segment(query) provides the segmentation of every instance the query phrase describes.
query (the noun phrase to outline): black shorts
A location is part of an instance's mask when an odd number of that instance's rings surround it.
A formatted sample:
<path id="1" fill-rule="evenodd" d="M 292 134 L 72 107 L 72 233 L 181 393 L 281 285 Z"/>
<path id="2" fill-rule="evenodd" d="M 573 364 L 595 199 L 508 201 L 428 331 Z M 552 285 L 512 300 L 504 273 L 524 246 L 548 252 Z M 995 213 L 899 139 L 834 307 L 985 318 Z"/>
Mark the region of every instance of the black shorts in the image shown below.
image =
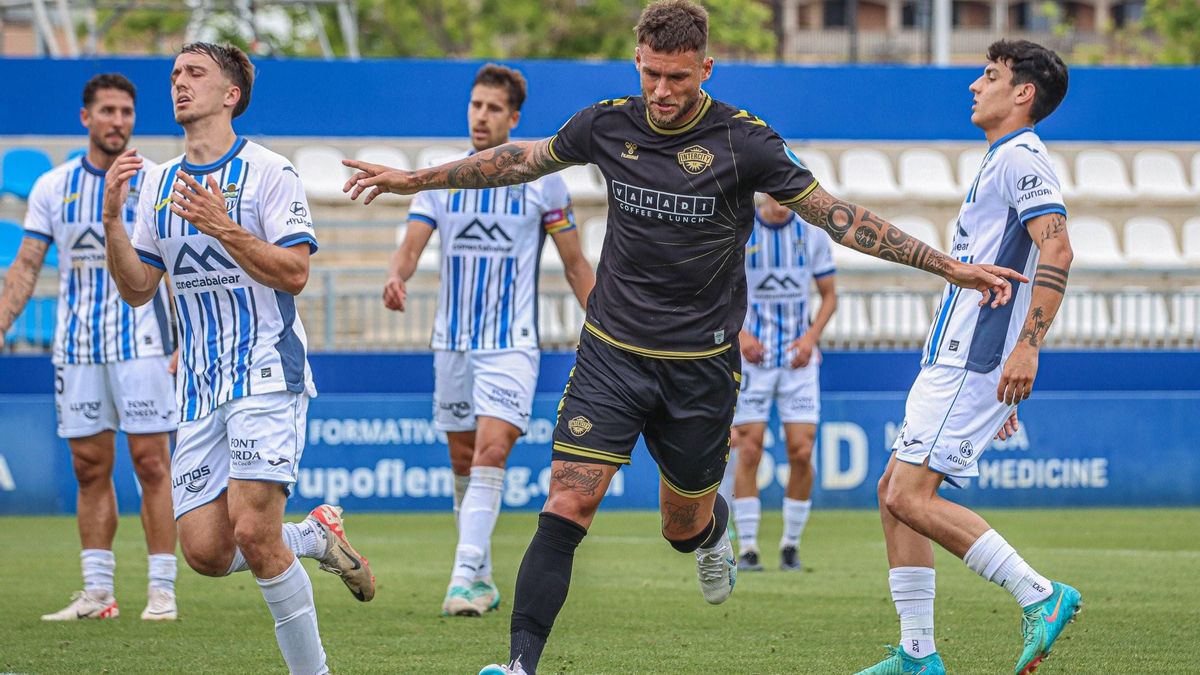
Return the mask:
<path id="1" fill-rule="evenodd" d="M 736 339 L 725 352 L 705 358 L 662 358 L 642 355 L 609 344 L 585 328 L 582 332 L 576 361 L 560 403 L 553 445 L 553 460 L 616 465 L 628 464 L 639 434 L 643 436 L 667 486 L 685 497 L 699 497 L 718 489 L 729 455 L 731 425 L 741 379 L 741 359 Z"/>

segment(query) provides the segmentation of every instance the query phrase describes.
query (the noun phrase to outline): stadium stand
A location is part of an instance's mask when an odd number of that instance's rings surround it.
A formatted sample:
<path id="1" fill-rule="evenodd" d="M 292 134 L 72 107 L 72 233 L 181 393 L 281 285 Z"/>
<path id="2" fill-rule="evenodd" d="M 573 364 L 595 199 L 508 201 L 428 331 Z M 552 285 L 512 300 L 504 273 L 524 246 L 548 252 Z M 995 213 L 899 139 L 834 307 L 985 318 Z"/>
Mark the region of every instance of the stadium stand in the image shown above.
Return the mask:
<path id="1" fill-rule="evenodd" d="M 1200 265 L 1200 216 L 1188 219 L 1183 225 L 1183 256 L 1188 263 L 1192 265 Z"/>
<path id="2" fill-rule="evenodd" d="M 458 147 L 443 145 L 431 145 L 421 149 L 417 155 L 416 164 L 417 168 L 424 168 L 439 165 L 461 154 L 464 150 Z"/>
<path id="3" fill-rule="evenodd" d="M 1129 181 L 1125 165 L 1120 156 L 1108 149 L 1087 149 L 1079 152 L 1075 160 L 1075 171 L 1076 187 L 1081 197 L 1104 203 L 1117 203 L 1126 202 L 1135 196 Z"/>
<path id="4" fill-rule="evenodd" d="M 351 174 L 350 170 L 340 163 L 345 157 L 339 149 L 325 145 L 304 146 L 297 150 L 292 158 L 294 165 L 302 180 L 306 194 L 311 201 L 331 201 L 345 199 L 341 188 Z"/>
<path id="5" fill-rule="evenodd" d="M 603 200 L 607 192 L 607 188 L 600 176 L 592 165 L 578 165 L 568 167 L 560 173 L 571 195 L 573 201 L 592 202 Z"/>
<path id="6" fill-rule="evenodd" d="M 853 148 L 842 153 L 839 164 L 841 184 L 847 198 L 867 200 L 898 200 L 902 194 L 896 182 L 891 162 L 882 151 L 866 148 Z"/>
<path id="7" fill-rule="evenodd" d="M 1074 266 L 1079 267 L 1107 268 L 1124 266 L 1127 261 L 1117 245 L 1117 239 L 1112 224 L 1104 219 L 1091 216 L 1082 216 L 1068 220 L 1068 226 L 1074 253 Z"/>
<path id="8" fill-rule="evenodd" d="M 960 195 L 964 194 L 970 187 L 979 169 L 986 152 L 983 148 L 973 148 L 964 151 L 958 155 L 958 186 Z"/>
<path id="9" fill-rule="evenodd" d="M 947 250 L 948 246 L 944 244 L 933 223 L 926 218 L 918 216 L 901 215 L 891 219 L 891 222 L 905 231 L 935 248 L 942 251 Z"/>
<path id="10" fill-rule="evenodd" d="M 961 202 L 962 197 L 952 173 L 950 163 L 944 154 L 936 150 L 921 148 L 915 148 L 902 151 L 899 158 L 900 187 L 905 197 L 941 203 Z"/>
<path id="11" fill-rule="evenodd" d="M 355 153 L 354 158 L 360 161 L 388 166 L 405 170 L 411 170 L 412 166 L 407 155 L 402 151 L 391 146 L 379 145 L 372 145 L 361 148 Z"/>
<path id="12" fill-rule="evenodd" d="M 1183 163 L 1177 155 L 1163 150 L 1141 150 L 1134 156 L 1132 167 L 1134 189 L 1139 197 L 1156 201 L 1189 201 L 1200 195 L 1189 186 Z"/>
<path id="13" fill-rule="evenodd" d="M 799 149 L 792 147 L 796 154 L 827 191 L 833 194 L 839 194 L 842 190 L 841 185 L 837 178 L 833 162 L 825 152 L 812 148 L 805 148 Z"/>
<path id="14" fill-rule="evenodd" d="M 52 163 L 48 154 L 40 149 L 23 147 L 14 147 L 6 151 L 0 164 L 0 175 L 2 175 L 2 184 L 0 184 L 0 197 L 4 194 L 11 194 L 23 200 L 28 198 L 35 182 L 39 176 L 52 168 Z"/>
<path id="15" fill-rule="evenodd" d="M 1123 249 L 1130 264 L 1156 267 L 1180 267 L 1184 262 L 1177 245 L 1173 228 L 1166 220 L 1153 216 L 1141 216 L 1130 219 L 1125 225 L 1123 231 Z"/>
<path id="16" fill-rule="evenodd" d="M 1061 153 L 1054 151 L 1050 151 L 1051 162 L 1060 183 L 1060 190 L 1065 200 L 1069 203 L 1080 195 L 1072 178 L 1073 173 L 1069 169 L 1068 164 L 1065 158 Z"/>
<path id="17" fill-rule="evenodd" d="M 15 259 L 22 240 L 24 235 L 23 229 L 18 223 L 0 220 L 0 267 L 5 268 L 10 267 Z"/>

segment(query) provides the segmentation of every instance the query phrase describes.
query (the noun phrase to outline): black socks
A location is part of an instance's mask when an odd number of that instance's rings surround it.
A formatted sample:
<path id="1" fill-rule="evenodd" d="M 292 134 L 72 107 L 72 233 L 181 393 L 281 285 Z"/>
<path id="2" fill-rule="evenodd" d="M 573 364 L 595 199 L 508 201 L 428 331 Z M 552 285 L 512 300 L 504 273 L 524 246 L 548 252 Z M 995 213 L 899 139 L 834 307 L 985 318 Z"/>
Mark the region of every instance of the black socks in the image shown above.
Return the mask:
<path id="1" fill-rule="evenodd" d="M 550 513 L 542 512 L 539 517 L 538 528 L 523 558 L 517 578 L 510 630 L 510 659 L 519 659 L 525 671 L 533 675 L 556 617 L 565 602 L 569 587 L 575 549 L 587 533 L 586 529 L 571 521 Z"/>
<path id="2" fill-rule="evenodd" d="M 719 493 L 713 506 L 713 515 L 710 526 L 697 535 L 685 540 L 668 540 L 672 547 L 681 552 L 687 553 L 692 552 L 699 548 L 708 548 L 717 544 L 724 535 L 728 525 L 729 509 L 728 504 Z"/>

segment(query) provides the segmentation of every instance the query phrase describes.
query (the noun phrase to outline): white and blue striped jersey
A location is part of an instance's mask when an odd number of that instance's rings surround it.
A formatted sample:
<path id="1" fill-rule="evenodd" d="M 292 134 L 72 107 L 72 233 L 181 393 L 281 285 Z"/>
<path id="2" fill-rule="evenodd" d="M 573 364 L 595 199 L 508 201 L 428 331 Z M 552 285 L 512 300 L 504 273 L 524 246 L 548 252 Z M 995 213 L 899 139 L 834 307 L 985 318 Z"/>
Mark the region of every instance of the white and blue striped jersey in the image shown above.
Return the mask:
<path id="1" fill-rule="evenodd" d="M 830 239 L 826 233 L 795 215 L 787 222 L 777 225 L 763 221 L 756 210 L 754 226 L 745 249 L 745 264 L 749 307 L 742 327 L 762 343 L 764 349 L 763 368 L 785 367 L 790 360 L 786 353 L 790 343 L 804 334 L 810 323 L 809 293 L 812 281 L 835 273 Z"/>
<path id="2" fill-rule="evenodd" d="M 135 309 L 122 300 L 106 268 L 104 229 L 101 216 L 105 177 L 105 172 L 91 164 L 84 154 L 49 171 L 37 180 L 30 195 L 24 226 L 25 234 L 56 245 L 60 283 L 53 362 L 57 365 L 98 364 L 144 357 L 161 356 L 173 350 L 173 336 L 169 326 L 166 286 L 161 285 L 151 302 Z M 135 217 L 138 194 L 148 172 L 154 169 L 154 163 L 144 159 L 145 169 L 131 179 L 130 196 L 123 213 L 126 230 L 131 230 Z"/>
<path id="3" fill-rule="evenodd" d="M 287 159 L 239 136 L 231 149 L 215 163 L 198 166 L 189 163 L 184 156 L 176 157 L 147 174 L 140 199 L 132 243 L 142 261 L 166 271 L 175 302 L 181 344 L 177 394 L 182 422 L 206 417 L 221 404 L 239 397 L 282 391 L 316 394 L 307 358 L 306 335 L 292 295 L 266 286 L 251 278 L 219 242 L 172 213 L 169 207 L 177 173 L 185 172 L 204 184 L 211 174 L 222 188 L 229 217 L 255 236 L 282 247 L 305 245 L 315 252 L 317 243 L 304 190 L 297 172 Z"/>
<path id="4" fill-rule="evenodd" d="M 438 190 L 418 193 L 411 206 L 408 219 L 426 223 L 440 232 L 441 258 L 441 287 L 431 346 L 438 350 L 463 351 L 538 347 L 537 318 L 537 286 L 540 258 L 546 235 L 573 229 L 575 224 L 568 191 L 561 177 L 553 173 L 525 184 L 476 190 Z"/>
<path id="5" fill-rule="evenodd" d="M 1059 184 L 1046 148 L 1032 128 L 1023 128 L 999 139 L 989 147 L 959 213 L 951 255 L 964 262 L 999 265 L 1013 269 L 1032 279 L 1040 255 L 1027 230 L 1028 220 L 1050 213 L 1066 214 Z M 1008 303 L 994 310 L 990 305 L 979 307 L 980 292 L 947 285 L 924 346 L 922 365 L 941 364 L 986 373 L 1000 365 L 1013 348 L 1029 309 L 1031 293 L 1026 284 L 1013 282 L 1014 292 Z"/>

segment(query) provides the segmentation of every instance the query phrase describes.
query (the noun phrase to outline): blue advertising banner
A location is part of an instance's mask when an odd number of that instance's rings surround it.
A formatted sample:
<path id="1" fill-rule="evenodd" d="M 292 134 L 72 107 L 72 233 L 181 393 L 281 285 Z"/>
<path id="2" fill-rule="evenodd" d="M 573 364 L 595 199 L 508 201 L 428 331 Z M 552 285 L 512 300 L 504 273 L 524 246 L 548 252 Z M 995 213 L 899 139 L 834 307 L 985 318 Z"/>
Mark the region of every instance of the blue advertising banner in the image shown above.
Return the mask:
<path id="1" fill-rule="evenodd" d="M 1200 455 L 1194 451 L 1191 423 L 1200 417 L 1200 392 L 1053 392 L 1039 394 L 1021 407 L 1021 431 L 1007 442 L 994 442 L 979 460 L 980 476 L 962 489 L 946 488 L 947 496 L 968 505 L 995 507 L 1170 506 L 1200 505 Z M 444 437 L 432 427 L 430 397 L 425 394 L 325 394 L 312 401 L 309 411 L 307 446 L 289 509 L 303 512 L 324 501 L 359 511 L 449 510 L 454 487 Z M 830 392 L 822 396 L 823 422 L 817 434 L 815 504 L 828 508 L 875 508 L 875 481 L 881 475 L 904 412 L 903 392 Z M 56 437 L 51 396 L 0 396 L 0 513 L 73 513 L 76 488 L 65 443 Z M 510 460 L 503 497 L 505 509 L 538 510 L 550 485 L 549 450 L 558 395 L 538 394 L 528 434 L 519 441 Z M 657 470 L 640 443 L 629 466 L 620 471 L 609 490 L 604 509 L 657 509 Z M 766 508 L 778 508 L 788 473 L 781 428 L 772 420 L 758 480 Z M 121 512 L 132 513 L 139 509 L 139 495 L 124 442 L 118 449 L 116 484 Z"/>

